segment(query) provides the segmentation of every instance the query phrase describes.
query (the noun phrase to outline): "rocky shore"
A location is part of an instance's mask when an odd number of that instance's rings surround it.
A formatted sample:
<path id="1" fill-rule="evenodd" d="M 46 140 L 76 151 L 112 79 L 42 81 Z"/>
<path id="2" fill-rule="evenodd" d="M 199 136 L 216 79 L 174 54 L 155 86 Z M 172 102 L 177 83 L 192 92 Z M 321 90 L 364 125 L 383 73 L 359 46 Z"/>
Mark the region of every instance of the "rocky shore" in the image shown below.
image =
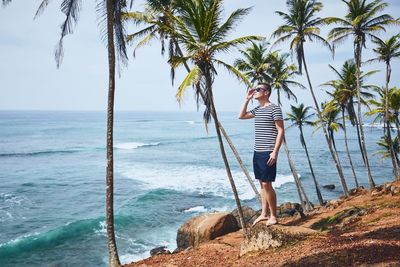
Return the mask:
<path id="1" fill-rule="evenodd" d="M 283 203 L 278 209 L 279 225 L 267 226 L 262 222 L 253 227 L 250 226 L 260 212 L 244 206 L 244 215 L 249 228 L 248 238 L 245 238 L 238 222 L 238 211 L 202 214 L 191 219 L 181 226 L 177 234 L 177 249 L 171 252 L 162 247 L 156 248 L 150 252 L 152 257 L 136 262 L 124 265 L 125 267 L 142 266 L 336 266 L 400 266 L 400 182 L 393 182 L 379 186 L 371 191 L 360 188 L 351 190 L 351 195 L 347 198 L 342 197 L 336 200 L 331 200 L 324 206 L 315 205 L 314 210 L 307 212 L 298 203 Z"/>

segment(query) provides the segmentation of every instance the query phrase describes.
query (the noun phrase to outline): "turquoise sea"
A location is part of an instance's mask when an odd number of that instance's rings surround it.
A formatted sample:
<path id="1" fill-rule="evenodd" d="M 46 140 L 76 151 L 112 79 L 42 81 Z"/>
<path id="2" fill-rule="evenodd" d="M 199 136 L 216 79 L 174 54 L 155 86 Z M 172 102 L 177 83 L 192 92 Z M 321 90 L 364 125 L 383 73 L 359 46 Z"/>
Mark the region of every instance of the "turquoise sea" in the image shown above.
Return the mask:
<path id="1" fill-rule="evenodd" d="M 0 266 L 107 266 L 107 255 L 105 221 L 105 166 L 106 112 L 48 111 L 0 111 Z M 176 248 L 176 232 L 180 225 L 193 216 L 204 212 L 233 210 L 235 205 L 220 154 L 216 136 L 211 123 L 207 134 L 204 125 L 201 112 L 115 112 L 115 217 L 117 245 L 121 261 L 125 263 L 148 257 L 150 249 L 164 244 L 171 250 Z M 305 128 L 305 133 L 316 175 L 321 185 L 336 184 L 335 191 L 322 190 L 324 199 L 337 198 L 341 192 L 339 180 L 322 135 L 311 128 Z M 237 120 L 237 113 L 220 113 L 220 119 L 236 146 L 248 168 L 252 171 L 253 135 L 253 121 Z M 390 161 L 373 154 L 379 147 L 375 144 L 383 132 L 382 126 L 366 123 L 365 131 L 373 176 L 378 184 L 392 180 Z M 312 202 L 317 203 L 313 185 L 305 155 L 300 143 L 298 130 L 292 127 L 285 134 L 297 168 Z M 289 170 L 285 154 L 282 148 L 278 160 L 278 176 L 275 185 L 279 204 L 288 201 L 298 201 L 297 192 Z M 257 199 L 227 146 L 234 177 L 243 204 L 259 209 Z M 368 188 L 366 172 L 362 164 L 354 128 L 349 128 L 350 146 L 361 184 Z M 344 147 L 343 137 L 340 132 L 335 138 L 350 189 L 354 186 Z"/>

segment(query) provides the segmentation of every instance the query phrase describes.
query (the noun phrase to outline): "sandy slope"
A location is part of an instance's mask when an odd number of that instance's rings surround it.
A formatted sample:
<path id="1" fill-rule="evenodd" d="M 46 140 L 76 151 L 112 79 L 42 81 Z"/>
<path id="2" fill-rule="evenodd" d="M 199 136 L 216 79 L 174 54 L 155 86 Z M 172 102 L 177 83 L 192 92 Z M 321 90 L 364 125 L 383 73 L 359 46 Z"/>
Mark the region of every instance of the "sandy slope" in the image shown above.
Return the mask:
<path id="1" fill-rule="evenodd" d="M 269 249 L 259 253 L 248 254 L 239 258 L 239 249 L 243 236 L 241 231 L 229 234 L 203 244 L 196 248 L 178 253 L 167 255 L 159 255 L 137 262 L 125 265 L 126 267 L 141 266 L 336 266 L 400 266 L 400 195 L 385 194 L 380 196 L 375 196 L 368 191 L 364 191 L 358 195 L 352 196 L 345 200 L 336 208 L 325 208 L 317 207 L 315 211 L 307 214 L 307 219 L 302 220 L 298 217 L 281 219 L 280 224 L 287 225 L 295 225 L 308 227 L 324 218 L 333 216 L 339 212 L 355 207 L 359 207 L 365 211 L 363 215 L 350 217 L 333 225 L 316 236 L 289 246 L 281 248 Z M 396 182 L 395 186 L 400 186 L 400 182 Z"/>

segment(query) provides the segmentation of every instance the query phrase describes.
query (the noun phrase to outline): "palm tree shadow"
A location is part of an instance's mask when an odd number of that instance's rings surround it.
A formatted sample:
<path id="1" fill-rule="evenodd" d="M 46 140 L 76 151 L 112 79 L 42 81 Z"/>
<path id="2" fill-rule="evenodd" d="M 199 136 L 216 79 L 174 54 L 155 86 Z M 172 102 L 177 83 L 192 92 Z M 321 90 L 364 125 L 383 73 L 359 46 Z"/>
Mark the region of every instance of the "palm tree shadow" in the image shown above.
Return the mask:
<path id="1" fill-rule="evenodd" d="M 306 256 L 295 262 L 290 262 L 282 265 L 286 267 L 303 266 L 350 266 L 364 264 L 391 263 L 400 262 L 400 244 L 366 242 L 372 239 L 384 241 L 400 241 L 400 225 L 387 228 L 383 228 L 353 237 L 349 241 L 349 237 L 336 236 L 338 233 L 334 234 L 332 245 L 337 245 L 339 248 L 330 252 L 324 251 L 314 254 Z M 342 245 L 350 242 L 354 244 L 351 247 Z"/>

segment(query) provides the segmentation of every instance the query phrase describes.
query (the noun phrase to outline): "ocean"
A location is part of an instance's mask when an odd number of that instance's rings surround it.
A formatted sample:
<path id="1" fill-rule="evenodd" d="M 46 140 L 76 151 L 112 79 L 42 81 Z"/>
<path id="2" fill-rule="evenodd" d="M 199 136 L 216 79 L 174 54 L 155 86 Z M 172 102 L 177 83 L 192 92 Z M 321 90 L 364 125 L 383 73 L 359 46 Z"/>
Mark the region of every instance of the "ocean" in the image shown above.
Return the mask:
<path id="1" fill-rule="evenodd" d="M 106 112 L 97 111 L 0 111 L 0 266 L 106 266 L 108 262 L 105 223 Z M 144 112 L 122 111 L 115 114 L 114 146 L 115 222 L 117 246 L 122 264 L 148 257 L 150 249 L 159 246 L 165 246 L 172 251 L 176 246 L 176 231 L 189 218 L 205 212 L 234 210 L 235 204 L 220 153 L 213 123 L 209 124 L 209 132 L 205 129 L 201 112 Z M 305 134 L 316 177 L 321 185 L 335 184 L 336 188 L 332 191 L 321 189 L 324 199 L 336 199 L 342 192 L 338 176 L 321 132 L 314 132 L 314 128 L 306 127 Z M 253 120 L 238 120 L 236 112 L 221 112 L 219 118 L 252 174 L 253 137 Z M 372 153 L 380 149 L 376 144 L 383 131 L 382 126 L 366 123 L 365 131 L 372 173 L 377 184 L 393 180 L 390 161 Z M 286 130 L 286 139 L 302 181 L 312 203 L 318 203 L 305 154 L 299 140 L 299 130 L 294 127 Z M 278 159 L 278 175 L 275 183 L 278 205 L 285 202 L 298 202 L 297 191 L 282 147 Z M 259 203 L 226 143 L 226 148 L 242 204 L 259 210 Z M 349 127 L 348 132 L 351 153 L 355 164 L 360 184 L 368 188 L 367 175 L 359 152 L 355 127 Z M 335 136 L 337 146 L 349 188 L 353 188 L 354 184 L 344 145 L 343 135 L 340 131 Z"/>

